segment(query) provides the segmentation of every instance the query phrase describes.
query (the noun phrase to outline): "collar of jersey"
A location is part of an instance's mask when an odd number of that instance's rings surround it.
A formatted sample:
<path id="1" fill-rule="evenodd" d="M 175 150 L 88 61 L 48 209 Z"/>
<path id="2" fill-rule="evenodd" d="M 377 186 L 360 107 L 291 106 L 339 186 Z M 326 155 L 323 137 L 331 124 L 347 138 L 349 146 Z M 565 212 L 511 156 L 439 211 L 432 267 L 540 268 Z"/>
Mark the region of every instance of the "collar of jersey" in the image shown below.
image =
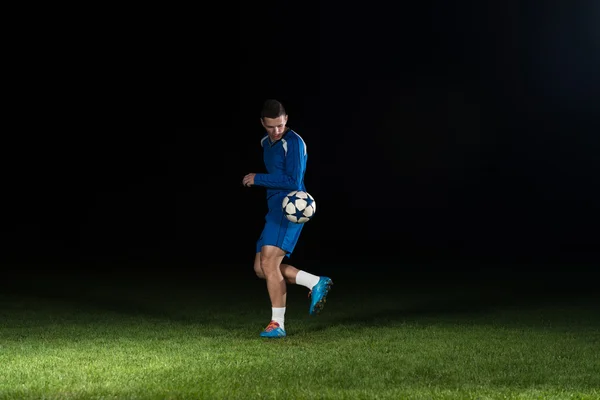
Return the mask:
<path id="1" fill-rule="evenodd" d="M 282 140 L 291 130 L 290 128 L 286 128 L 286 130 L 280 139 L 276 140 L 275 142 L 271 142 L 270 136 L 269 138 L 267 135 L 267 139 L 269 143 L 269 144 L 271 147 L 273 146 Z"/>

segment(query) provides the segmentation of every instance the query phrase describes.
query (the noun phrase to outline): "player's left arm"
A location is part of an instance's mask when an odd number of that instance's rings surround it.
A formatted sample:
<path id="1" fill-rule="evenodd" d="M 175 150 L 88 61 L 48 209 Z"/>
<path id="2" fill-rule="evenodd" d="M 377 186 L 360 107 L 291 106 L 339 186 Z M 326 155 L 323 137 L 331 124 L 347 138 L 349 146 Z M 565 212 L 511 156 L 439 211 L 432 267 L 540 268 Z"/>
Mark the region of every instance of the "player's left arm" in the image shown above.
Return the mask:
<path id="1" fill-rule="evenodd" d="M 306 170 L 306 149 L 302 140 L 296 137 L 292 140 L 287 141 L 287 153 L 285 157 L 284 170 L 280 172 L 267 174 L 263 173 L 257 173 L 254 177 L 254 185 L 262 186 L 270 189 L 293 190 L 299 190 Z"/>

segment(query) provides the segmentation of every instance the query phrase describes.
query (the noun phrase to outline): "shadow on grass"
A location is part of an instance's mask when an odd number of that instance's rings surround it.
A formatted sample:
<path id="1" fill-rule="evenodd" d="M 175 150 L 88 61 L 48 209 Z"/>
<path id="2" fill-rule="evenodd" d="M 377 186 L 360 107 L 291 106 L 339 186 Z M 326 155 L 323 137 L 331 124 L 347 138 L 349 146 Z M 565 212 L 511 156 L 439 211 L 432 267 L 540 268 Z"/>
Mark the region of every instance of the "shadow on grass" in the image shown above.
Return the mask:
<path id="1" fill-rule="evenodd" d="M 553 327 L 558 329 L 583 327 L 600 328 L 600 295 L 590 282 L 583 281 L 528 279 L 515 280 L 499 279 L 435 279 L 405 276 L 403 280 L 355 279 L 337 279 L 327 301 L 322 319 L 311 324 L 306 328 L 311 331 L 325 330 L 335 325 L 355 325 L 367 327 L 392 326 L 401 323 L 440 324 L 490 324 L 547 329 Z"/>
<path id="2" fill-rule="evenodd" d="M 491 325 L 508 327 L 567 330 L 574 329 L 600 329 L 600 316 L 597 311 L 600 307 L 600 301 L 596 298 L 581 297 L 576 299 L 538 298 L 527 297 L 523 298 L 514 297 L 509 300 L 502 298 L 486 298 L 476 297 L 424 299 L 408 296 L 404 302 L 388 302 L 366 301 L 360 304 L 351 304 L 335 305 L 336 299 L 333 295 L 329 302 L 329 309 L 323 312 L 330 312 L 322 319 L 310 324 L 306 329 L 312 332 L 328 330 L 333 326 L 346 326 L 377 327 L 396 326 L 403 323 L 425 325 Z"/>

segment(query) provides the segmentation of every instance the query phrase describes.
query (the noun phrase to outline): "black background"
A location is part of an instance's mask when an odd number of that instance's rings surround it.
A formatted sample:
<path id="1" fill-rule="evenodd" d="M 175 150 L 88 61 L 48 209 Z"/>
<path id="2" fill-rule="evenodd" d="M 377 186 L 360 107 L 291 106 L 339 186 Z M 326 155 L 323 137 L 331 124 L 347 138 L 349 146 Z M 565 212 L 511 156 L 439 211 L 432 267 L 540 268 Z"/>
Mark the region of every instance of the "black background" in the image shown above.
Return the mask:
<path id="1" fill-rule="evenodd" d="M 306 140 L 309 155 L 305 183 L 319 205 L 315 218 L 307 224 L 293 257 L 298 267 L 336 265 L 347 271 L 372 271 L 372 266 L 389 265 L 400 274 L 429 266 L 462 274 L 490 267 L 541 275 L 556 269 L 567 275 L 595 271 L 599 258 L 599 185 L 600 34 L 596 24 L 600 10 L 591 2 L 461 2 L 427 2 L 390 5 L 365 4 L 243 3 L 225 12 L 199 13 L 197 21 L 184 22 L 185 9 L 162 22 L 112 16 L 109 31 L 95 20 L 91 30 L 82 19 L 70 30 L 53 23 L 47 31 L 26 36 L 11 64 L 20 75 L 11 105 L 17 122 L 5 125 L 2 241 L 4 271 L 39 269 L 101 271 L 115 269 L 207 272 L 233 266 L 249 274 L 266 207 L 264 189 L 241 186 L 245 173 L 262 171 L 260 108 L 266 98 L 278 98 L 287 108 L 290 126 Z"/>

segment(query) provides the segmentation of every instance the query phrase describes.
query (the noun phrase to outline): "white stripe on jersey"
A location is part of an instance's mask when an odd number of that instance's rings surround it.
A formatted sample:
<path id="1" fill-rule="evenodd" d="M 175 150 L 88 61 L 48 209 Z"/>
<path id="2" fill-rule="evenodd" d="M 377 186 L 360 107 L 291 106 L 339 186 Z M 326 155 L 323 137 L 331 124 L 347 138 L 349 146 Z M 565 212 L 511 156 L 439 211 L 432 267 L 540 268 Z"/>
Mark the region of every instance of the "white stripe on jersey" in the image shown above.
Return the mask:
<path id="1" fill-rule="evenodd" d="M 296 133 L 296 134 L 303 144 L 304 148 L 304 156 L 306 156 L 307 152 L 307 148 L 306 144 L 300 135 Z"/>

